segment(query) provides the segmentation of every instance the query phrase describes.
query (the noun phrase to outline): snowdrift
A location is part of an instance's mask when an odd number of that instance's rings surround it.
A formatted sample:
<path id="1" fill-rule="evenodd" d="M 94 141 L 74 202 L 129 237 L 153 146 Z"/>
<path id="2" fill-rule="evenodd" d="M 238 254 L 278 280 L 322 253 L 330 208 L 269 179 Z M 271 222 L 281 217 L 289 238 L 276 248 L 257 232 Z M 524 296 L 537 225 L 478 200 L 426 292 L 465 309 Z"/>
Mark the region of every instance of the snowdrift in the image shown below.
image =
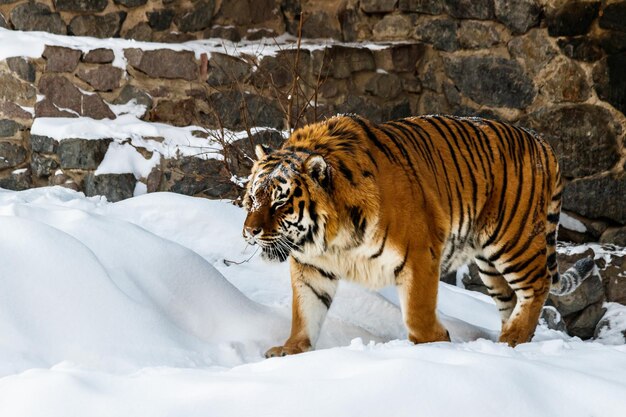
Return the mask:
<path id="1" fill-rule="evenodd" d="M 488 297 L 442 284 L 439 303 L 441 315 L 452 334 L 453 342 L 414 346 L 407 341 L 393 289 L 386 289 L 378 293 L 342 283 L 323 329 L 317 351 L 291 357 L 263 360 L 262 351 L 286 338 L 289 330 L 290 292 L 287 264 L 264 264 L 239 236 L 244 213 L 230 204 L 164 193 L 151 194 L 112 204 L 58 187 L 0 193 L 0 416 L 221 416 L 280 415 L 402 416 L 407 415 L 524 416 L 623 416 L 626 405 L 626 346 L 584 342 L 540 326 L 533 342 L 513 348 L 493 342 L 499 329 L 498 313 Z"/>

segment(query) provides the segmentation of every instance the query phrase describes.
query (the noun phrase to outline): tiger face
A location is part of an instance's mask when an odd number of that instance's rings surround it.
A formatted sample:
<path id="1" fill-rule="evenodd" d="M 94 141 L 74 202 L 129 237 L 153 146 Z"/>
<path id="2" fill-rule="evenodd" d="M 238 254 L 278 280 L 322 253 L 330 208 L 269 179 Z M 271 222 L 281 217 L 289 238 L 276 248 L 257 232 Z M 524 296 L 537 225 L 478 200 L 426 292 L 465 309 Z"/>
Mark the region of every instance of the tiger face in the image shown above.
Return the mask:
<path id="1" fill-rule="evenodd" d="M 318 155 L 302 154 L 285 150 L 273 151 L 258 145 L 256 152 L 258 159 L 251 173 L 243 201 L 243 205 L 248 213 L 243 228 L 243 237 L 249 244 L 261 246 L 263 259 L 282 262 L 286 260 L 293 251 L 303 251 L 306 244 L 314 244 L 320 233 L 320 218 L 313 196 L 319 191 L 327 169 L 324 159 Z"/>

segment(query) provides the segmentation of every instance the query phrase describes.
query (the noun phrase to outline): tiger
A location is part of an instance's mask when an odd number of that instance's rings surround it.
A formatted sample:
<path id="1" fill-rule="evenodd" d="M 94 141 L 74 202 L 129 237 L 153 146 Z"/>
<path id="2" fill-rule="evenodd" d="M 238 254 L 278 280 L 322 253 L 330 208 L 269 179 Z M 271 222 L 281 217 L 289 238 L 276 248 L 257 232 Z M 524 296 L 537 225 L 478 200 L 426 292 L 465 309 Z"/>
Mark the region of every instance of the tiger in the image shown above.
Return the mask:
<path id="1" fill-rule="evenodd" d="M 259 245 L 262 257 L 271 261 L 289 261 L 293 299 L 291 332 L 284 344 L 267 350 L 265 357 L 283 356 L 313 350 L 341 278 L 375 289 L 394 284 L 398 292 L 402 317 L 412 343 L 450 341 L 450 335 L 438 318 L 436 313 L 439 276 L 474 260 L 480 275 L 499 311 L 503 327 L 498 340 L 513 347 L 531 340 L 548 293 L 563 295 L 571 292 L 588 276 L 594 262 L 585 261 L 561 276 L 557 270 L 556 239 L 563 185 L 558 160 L 550 146 L 533 131 L 499 121 L 482 118 L 433 115 L 410 117 L 378 124 L 356 115 L 340 115 L 295 130 L 278 150 L 257 144 L 256 155 L 242 203 L 247 212 L 242 233 L 247 243 Z"/>

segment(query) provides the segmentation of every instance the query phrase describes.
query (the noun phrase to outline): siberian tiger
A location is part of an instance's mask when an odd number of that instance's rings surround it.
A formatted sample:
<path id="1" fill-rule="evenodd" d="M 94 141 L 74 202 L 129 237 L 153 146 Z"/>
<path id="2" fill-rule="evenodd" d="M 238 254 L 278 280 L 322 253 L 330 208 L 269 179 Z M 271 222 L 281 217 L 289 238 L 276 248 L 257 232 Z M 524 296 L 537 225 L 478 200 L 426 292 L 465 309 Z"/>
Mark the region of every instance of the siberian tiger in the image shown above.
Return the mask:
<path id="1" fill-rule="evenodd" d="M 513 346 L 528 341 L 532 336 L 548 293 L 565 294 L 576 288 L 594 264 L 587 262 L 560 277 L 558 272 L 555 248 L 562 187 L 559 165 L 549 145 L 531 131 L 493 120 L 444 116 L 414 117 L 378 124 L 353 115 L 335 117 L 296 130 L 278 151 L 259 145 L 243 202 L 248 214 L 242 231 L 248 243 L 260 245 L 264 258 L 282 261 L 289 259 L 293 297 L 291 335 L 283 345 L 267 350 L 266 357 L 300 353 L 313 348 L 341 277 L 374 288 L 395 284 L 399 292 L 402 313 L 410 340 L 416 343 L 449 340 L 449 334 L 435 314 L 439 276 L 473 259 L 477 263 L 481 277 L 499 309 L 503 325 L 499 340 Z"/>

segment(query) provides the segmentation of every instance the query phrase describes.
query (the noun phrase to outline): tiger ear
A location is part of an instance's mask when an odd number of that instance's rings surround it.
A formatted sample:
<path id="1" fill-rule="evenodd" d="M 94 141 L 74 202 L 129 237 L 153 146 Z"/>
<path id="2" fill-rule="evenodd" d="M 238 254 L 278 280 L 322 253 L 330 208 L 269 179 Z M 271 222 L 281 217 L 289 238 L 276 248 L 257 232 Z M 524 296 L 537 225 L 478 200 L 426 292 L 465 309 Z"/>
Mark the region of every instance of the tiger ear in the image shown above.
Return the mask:
<path id="1" fill-rule="evenodd" d="M 320 155 L 312 155 L 308 157 L 304 164 L 304 168 L 309 176 L 316 181 L 321 184 L 325 183 L 328 177 L 328 166 L 324 158 Z"/>
<path id="2" fill-rule="evenodd" d="M 265 145 L 260 144 L 255 146 L 255 153 L 258 160 L 260 160 L 264 158 L 269 154 L 271 154 L 274 150 L 271 148 Z"/>

